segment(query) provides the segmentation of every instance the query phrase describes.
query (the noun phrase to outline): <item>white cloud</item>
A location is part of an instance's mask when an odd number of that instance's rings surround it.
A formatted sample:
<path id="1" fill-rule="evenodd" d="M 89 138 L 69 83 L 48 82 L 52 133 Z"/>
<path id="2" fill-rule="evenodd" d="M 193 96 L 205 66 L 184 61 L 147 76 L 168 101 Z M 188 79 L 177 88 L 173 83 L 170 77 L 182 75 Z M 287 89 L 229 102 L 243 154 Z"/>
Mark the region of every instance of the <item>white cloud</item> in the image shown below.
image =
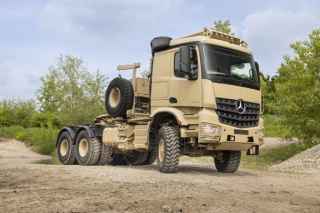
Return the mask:
<path id="1" fill-rule="evenodd" d="M 261 66 L 264 71 L 270 74 L 275 74 L 277 69 L 281 63 L 282 58 L 283 56 L 291 53 L 289 45 L 295 41 L 307 39 L 307 36 L 314 28 L 319 27 L 320 19 L 319 14 L 315 14 L 305 11 L 298 11 L 298 12 L 278 10 L 265 10 L 267 11 L 258 12 L 248 15 L 243 22 L 243 26 L 242 37 L 248 41 L 256 56 L 256 59 L 262 63 Z"/>
<path id="2" fill-rule="evenodd" d="M 1 38 L 0 43 L 1 48 L 0 59 L 0 99 L 16 96 L 23 97 L 32 97 L 40 86 L 39 78 L 47 72 L 47 68 L 56 62 L 56 58 L 61 54 L 81 57 L 92 72 L 98 68 L 110 77 L 116 75 L 115 68 L 120 63 L 142 62 L 144 70 L 149 64 L 150 52 L 149 43 L 153 36 L 166 35 L 175 37 L 196 31 L 218 19 L 230 19 L 234 25 L 235 31 L 248 41 L 261 65 L 262 69 L 269 73 L 275 73 L 283 55 L 290 53 L 289 45 L 294 40 L 305 39 L 307 35 L 315 26 L 319 26 L 318 1 L 285 0 L 280 2 L 273 0 L 263 4 L 252 1 L 246 1 L 247 5 L 242 2 L 226 1 L 217 6 L 215 2 L 207 0 L 201 2 L 185 0 L 110 0 L 106 1 L 100 0 L 40 0 L 34 0 L 18 2 L 6 0 L 0 9 Z M 265 8 L 279 8 L 277 10 Z"/>
<path id="3" fill-rule="evenodd" d="M 96 39 L 98 38 L 106 40 L 108 38 L 118 39 L 125 38 L 128 40 L 128 34 L 133 37 L 138 36 L 147 32 L 158 32 L 162 28 L 175 24 L 181 12 L 181 9 L 185 7 L 183 4 L 184 0 L 157 0 L 151 1 L 147 0 L 129 1 L 129 0 L 115 1 L 117 0 L 103 1 L 94 0 L 90 1 L 80 0 L 78 1 L 51 1 L 47 3 L 40 14 L 40 23 L 43 28 L 57 34 L 57 36 L 70 38 L 71 37 L 76 40 L 86 35 Z M 169 22 L 172 17 L 173 22 Z"/>

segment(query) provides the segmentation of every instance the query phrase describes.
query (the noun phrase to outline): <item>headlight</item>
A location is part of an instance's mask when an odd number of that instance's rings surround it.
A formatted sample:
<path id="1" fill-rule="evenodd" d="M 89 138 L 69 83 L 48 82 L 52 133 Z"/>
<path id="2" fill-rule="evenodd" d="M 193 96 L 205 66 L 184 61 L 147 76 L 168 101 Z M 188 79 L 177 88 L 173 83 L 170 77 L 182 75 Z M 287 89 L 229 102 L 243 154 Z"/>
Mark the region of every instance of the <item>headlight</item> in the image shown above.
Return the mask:
<path id="1" fill-rule="evenodd" d="M 218 141 L 220 137 L 221 131 L 221 127 L 219 126 L 207 123 L 200 123 L 199 128 L 199 141 L 202 142 Z"/>

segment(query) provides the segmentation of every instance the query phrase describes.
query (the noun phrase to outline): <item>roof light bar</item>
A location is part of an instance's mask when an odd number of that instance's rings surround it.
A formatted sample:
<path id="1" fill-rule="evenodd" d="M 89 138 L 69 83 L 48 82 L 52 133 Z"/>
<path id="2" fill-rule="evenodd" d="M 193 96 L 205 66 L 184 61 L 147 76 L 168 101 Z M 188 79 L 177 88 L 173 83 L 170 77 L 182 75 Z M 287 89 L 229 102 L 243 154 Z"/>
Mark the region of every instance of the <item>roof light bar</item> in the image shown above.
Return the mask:
<path id="1" fill-rule="evenodd" d="M 245 47 L 249 46 L 248 45 L 247 43 L 241 40 L 241 39 L 228 34 L 217 31 L 211 28 L 204 28 L 203 33 L 204 36 L 208 36 L 208 37 L 216 39 L 221 40 L 234 44 Z"/>
<path id="2" fill-rule="evenodd" d="M 239 38 L 236 37 L 228 34 L 217 31 L 215 29 L 211 28 L 204 27 L 203 31 L 195 33 L 184 37 L 202 36 L 210 37 L 211 38 L 224 41 L 237 45 L 244 47 L 248 47 L 248 44 L 244 41 Z"/>

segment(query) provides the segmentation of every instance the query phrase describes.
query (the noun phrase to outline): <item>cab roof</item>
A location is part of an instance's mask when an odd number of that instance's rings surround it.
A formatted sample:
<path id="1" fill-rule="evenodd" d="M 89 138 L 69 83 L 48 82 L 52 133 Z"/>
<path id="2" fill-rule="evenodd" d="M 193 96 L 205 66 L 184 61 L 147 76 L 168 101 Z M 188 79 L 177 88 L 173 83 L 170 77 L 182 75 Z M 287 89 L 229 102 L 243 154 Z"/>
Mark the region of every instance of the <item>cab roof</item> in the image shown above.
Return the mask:
<path id="1" fill-rule="evenodd" d="M 180 38 L 172 39 L 170 42 L 170 46 L 175 46 L 185 44 L 185 43 L 200 42 L 232 49 L 251 54 L 251 50 L 248 48 L 248 44 L 244 41 L 237 37 L 227 34 L 216 31 L 214 29 L 210 28 L 204 28 L 203 31 L 191 34 Z"/>

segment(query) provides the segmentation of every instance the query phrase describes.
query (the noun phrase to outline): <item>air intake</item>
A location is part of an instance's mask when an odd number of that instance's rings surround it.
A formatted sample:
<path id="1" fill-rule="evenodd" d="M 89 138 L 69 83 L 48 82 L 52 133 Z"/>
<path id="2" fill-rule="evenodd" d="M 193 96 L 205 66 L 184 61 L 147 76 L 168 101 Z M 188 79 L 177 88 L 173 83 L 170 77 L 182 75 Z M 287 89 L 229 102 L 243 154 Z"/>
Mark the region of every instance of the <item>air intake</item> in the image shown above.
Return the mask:
<path id="1" fill-rule="evenodd" d="M 152 54 L 154 54 L 156 52 L 161 51 L 167 49 L 170 45 L 170 41 L 173 39 L 169 37 L 160 36 L 162 37 L 154 37 L 156 38 L 152 39 L 151 44 Z"/>

